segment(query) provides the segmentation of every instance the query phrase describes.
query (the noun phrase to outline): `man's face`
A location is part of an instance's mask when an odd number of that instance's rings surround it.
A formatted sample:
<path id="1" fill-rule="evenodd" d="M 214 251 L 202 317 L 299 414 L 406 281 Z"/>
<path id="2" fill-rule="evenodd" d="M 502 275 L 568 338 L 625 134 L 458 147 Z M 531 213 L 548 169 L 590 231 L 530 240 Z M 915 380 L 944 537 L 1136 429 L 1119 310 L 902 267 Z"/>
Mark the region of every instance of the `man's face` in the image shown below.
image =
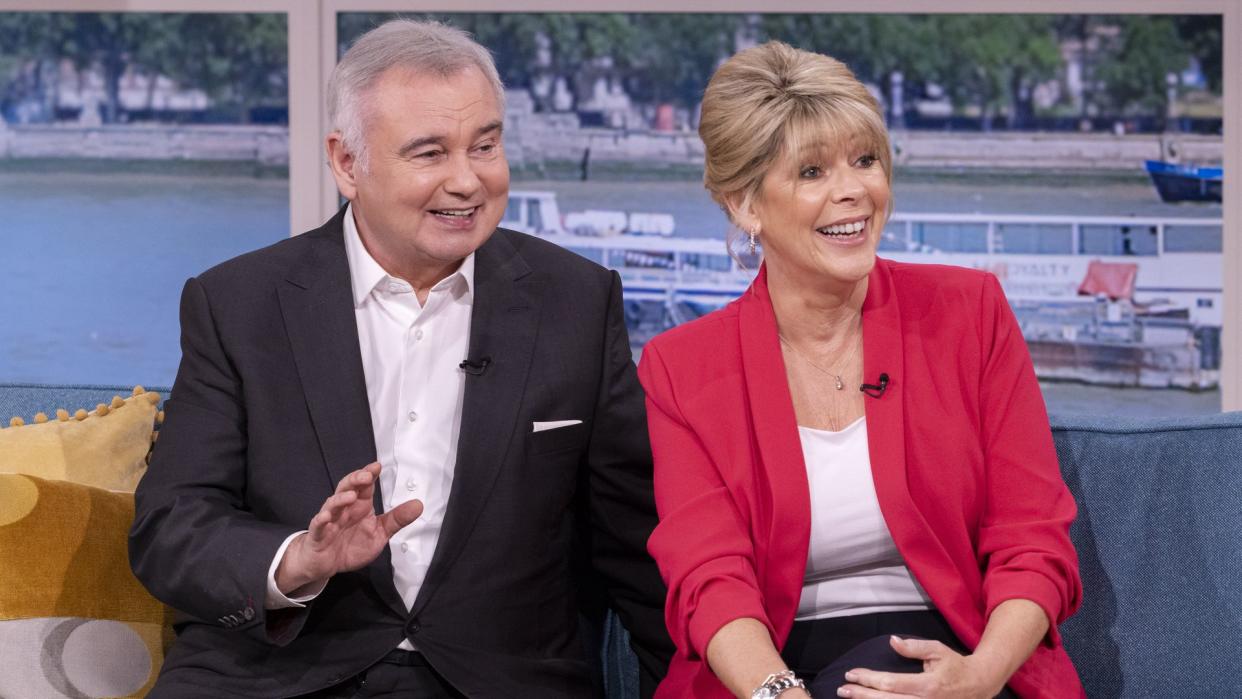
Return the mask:
<path id="1" fill-rule="evenodd" d="M 346 157 L 342 160 L 333 153 L 334 167 L 343 194 L 353 202 L 355 218 L 364 244 L 384 269 L 413 282 L 437 271 L 450 270 L 487 240 L 501 219 L 508 197 L 509 171 L 502 144 L 503 115 L 492 85 L 479 68 L 471 67 L 448 77 L 416 73 L 400 68 L 389 69 L 362 97 L 363 133 L 367 148 L 366 168 Z"/>

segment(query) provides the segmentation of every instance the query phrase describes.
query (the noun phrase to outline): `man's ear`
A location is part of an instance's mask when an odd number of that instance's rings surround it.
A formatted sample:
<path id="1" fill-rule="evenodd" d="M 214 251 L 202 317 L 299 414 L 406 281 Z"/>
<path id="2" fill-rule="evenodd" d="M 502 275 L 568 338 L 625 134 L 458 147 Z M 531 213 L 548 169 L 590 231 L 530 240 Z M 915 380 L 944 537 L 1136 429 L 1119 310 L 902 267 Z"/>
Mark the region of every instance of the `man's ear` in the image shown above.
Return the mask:
<path id="1" fill-rule="evenodd" d="M 357 158 L 345 147 L 340 131 L 334 131 L 325 138 L 325 147 L 329 164 L 339 191 L 343 197 L 352 201 L 355 197 L 357 192 L 356 171 L 358 164 Z"/>

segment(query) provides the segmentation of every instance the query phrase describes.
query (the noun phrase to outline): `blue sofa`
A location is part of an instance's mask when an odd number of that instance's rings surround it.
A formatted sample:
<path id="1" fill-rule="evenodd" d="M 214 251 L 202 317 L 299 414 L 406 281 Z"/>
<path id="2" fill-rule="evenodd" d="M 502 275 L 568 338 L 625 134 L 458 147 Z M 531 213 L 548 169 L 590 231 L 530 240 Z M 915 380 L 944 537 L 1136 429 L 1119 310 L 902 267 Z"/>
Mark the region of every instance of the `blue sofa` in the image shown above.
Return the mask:
<path id="1" fill-rule="evenodd" d="M 1081 610 L 1062 627 L 1065 643 L 1091 698 L 1182 696 L 1231 697 L 1242 693 L 1242 473 L 1242 411 L 1194 418 L 1143 420 L 1090 417 L 1053 417 L 1052 427 L 1063 474 L 1080 508 L 1072 533 L 1079 555 L 1085 596 Z M 0 419 L 16 414 L 28 419 L 37 411 L 94 406 L 129 388 L 0 385 Z M 611 615 L 599 630 L 602 669 L 609 699 L 637 697 L 637 667 L 624 628 Z"/>

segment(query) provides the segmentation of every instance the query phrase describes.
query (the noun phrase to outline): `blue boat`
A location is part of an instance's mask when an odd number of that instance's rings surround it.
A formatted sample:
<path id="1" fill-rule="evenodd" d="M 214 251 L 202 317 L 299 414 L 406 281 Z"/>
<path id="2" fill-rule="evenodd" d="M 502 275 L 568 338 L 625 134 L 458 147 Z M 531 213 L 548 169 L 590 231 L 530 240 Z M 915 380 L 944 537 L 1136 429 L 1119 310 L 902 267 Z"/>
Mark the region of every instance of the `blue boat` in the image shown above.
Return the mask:
<path id="1" fill-rule="evenodd" d="M 1223 167 L 1203 167 L 1165 162 L 1161 161 L 1147 160 L 1144 165 L 1161 199 L 1166 202 L 1197 201 L 1222 202 Z"/>

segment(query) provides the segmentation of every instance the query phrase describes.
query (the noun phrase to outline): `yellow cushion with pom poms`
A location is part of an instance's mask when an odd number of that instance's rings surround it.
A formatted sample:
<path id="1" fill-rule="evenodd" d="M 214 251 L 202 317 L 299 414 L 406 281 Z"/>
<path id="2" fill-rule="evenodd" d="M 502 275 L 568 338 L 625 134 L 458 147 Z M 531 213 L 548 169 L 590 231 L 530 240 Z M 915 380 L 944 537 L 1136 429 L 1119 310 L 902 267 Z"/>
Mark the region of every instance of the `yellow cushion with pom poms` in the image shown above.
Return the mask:
<path id="1" fill-rule="evenodd" d="M 134 510 L 132 494 L 19 474 L 0 474 L 0 668 L 0 696 L 21 699 L 142 697 L 152 688 L 172 636 L 172 611 L 150 596 L 129 570 L 126 541 Z"/>
<path id="2" fill-rule="evenodd" d="M 72 414 L 62 408 L 52 419 L 40 412 L 29 425 L 20 417 L 12 418 L 8 427 L 0 430 L 0 473 L 20 473 L 47 479 L 70 481 L 109 490 L 132 492 L 145 470 L 147 456 L 152 443 L 160 395 L 137 387 L 129 398 L 115 397 L 110 404 L 100 404 L 90 411 L 81 408 Z"/>

